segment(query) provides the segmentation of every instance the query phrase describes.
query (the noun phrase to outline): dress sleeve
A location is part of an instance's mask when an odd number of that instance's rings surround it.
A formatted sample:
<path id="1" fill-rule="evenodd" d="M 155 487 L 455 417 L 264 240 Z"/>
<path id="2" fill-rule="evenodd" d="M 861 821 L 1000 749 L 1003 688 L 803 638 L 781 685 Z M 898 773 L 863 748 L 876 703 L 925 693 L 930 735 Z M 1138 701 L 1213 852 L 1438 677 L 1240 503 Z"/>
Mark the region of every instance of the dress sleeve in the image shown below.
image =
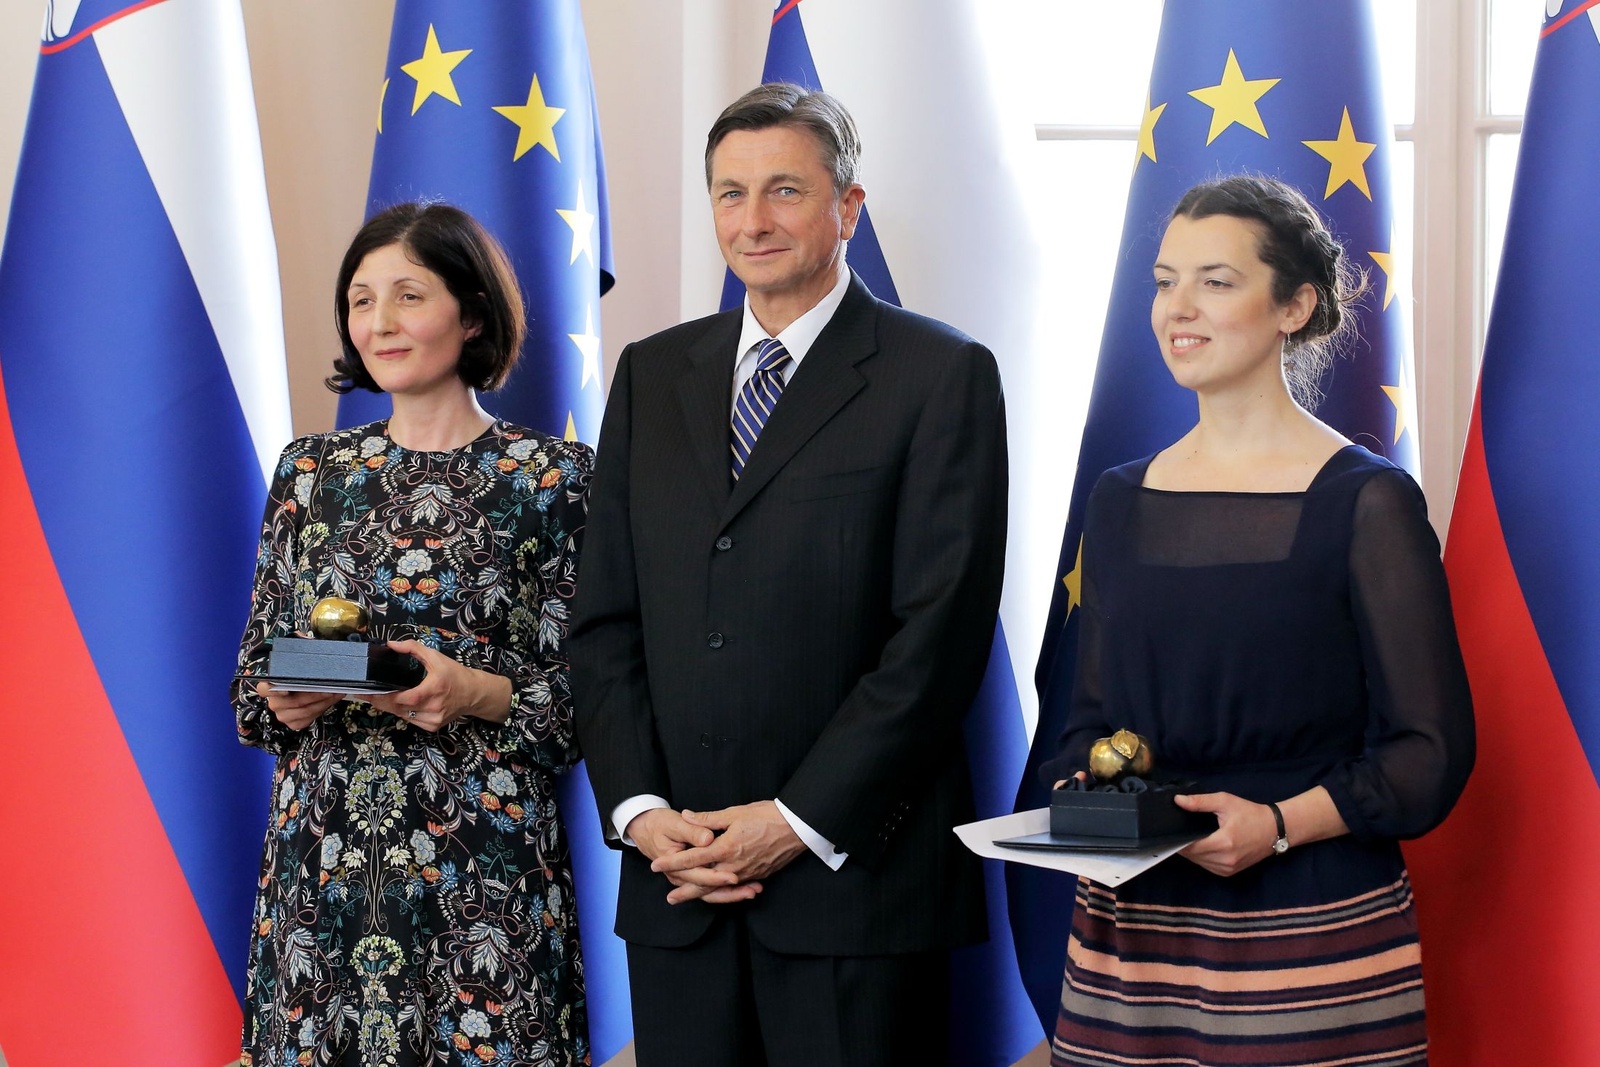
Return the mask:
<path id="1" fill-rule="evenodd" d="M 499 669 L 513 683 L 510 712 L 506 722 L 486 732 L 487 739 L 497 750 L 518 752 L 553 773 L 575 764 L 578 758 L 568 661 L 565 647 L 586 519 L 594 453 L 581 443 L 566 443 L 551 451 L 549 465 L 536 475 L 539 479 L 527 535 L 517 551 L 516 605 L 510 614 L 508 646 L 502 650 Z"/>
<path id="2" fill-rule="evenodd" d="M 1442 822 L 1461 793 L 1475 760 L 1475 734 L 1470 692 L 1458 643 L 1437 539 L 1427 520 L 1425 500 L 1415 483 L 1401 471 L 1387 471 L 1371 477 L 1357 495 L 1350 553 L 1351 596 L 1366 678 L 1369 713 L 1363 753 L 1335 768 L 1323 782 L 1350 831 L 1359 838 L 1414 838 Z"/>
<path id="3" fill-rule="evenodd" d="M 249 616 L 241 642 L 237 665 L 240 675 L 266 674 L 271 638 L 294 633 L 294 590 L 297 578 L 297 528 L 307 507 L 321 454 L 317 437 L 304 437 L 291 442 L 281 453 L 269 490 L 262 522 L 254 573 Z M 277 754 L 291 746 L 295 733 L 279 723 L 249 681 L 235 679 L 231 695 L 240 742 Z"/>

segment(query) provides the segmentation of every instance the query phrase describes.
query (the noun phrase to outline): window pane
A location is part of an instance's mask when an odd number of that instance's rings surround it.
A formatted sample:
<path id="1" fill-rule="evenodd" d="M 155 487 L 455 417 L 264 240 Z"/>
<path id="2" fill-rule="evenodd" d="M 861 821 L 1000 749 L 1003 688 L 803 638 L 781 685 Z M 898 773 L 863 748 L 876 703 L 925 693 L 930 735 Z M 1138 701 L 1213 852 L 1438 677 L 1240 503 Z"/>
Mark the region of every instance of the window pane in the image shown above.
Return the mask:
<path id="1" fill-rule="evenodd" d="M 1387 108 L 1391 122 L 1400 125 L 1411 125 L 1415 120 L 1416 56 L 1416 0 L 1378 0 L 1374 4 L 1375 26 Z"/>
<path id="2" fill-rule="evenodd" d="M 1393 186 L 1394 231 L 1392 252 L 1399 269 L 1400 293 L 1407 299 L 1414 301 L 1413 279 L 1415 272 L 1414 247 L 1414 200 L 1415 144 L 1405 140 L 1394 145 L 1391 157 L 1391 178 Z M 1381 275 L 1371 278 L 1373 284 L 1382 284 Z M 1411 315 L 1414 330 L 1416 317 L 1413 304 Z"/>
<path id="3" fill-rule="evenodd" d="M 1502 250 L 1520 134 L 1499 134 L 1488 136 L 1485 157 L 1485 191 L 1483 229 L 1484 253 L 1484 299 L 1485 315 L 1492 301 Z"/>
<path id="4" fill-rule="evenodd" d="M 1048 125 L 1123 125 L 1137 127 L 1141 118 L 1160 24 L 1161 0 L 1118 0 L 1110 4 L 1029 0 L 984 0 L 983 18 L 995 21 L 996 44 L 1021 83 L 1021 91 L 1034 102 L 1033 122 Z"/>
<path id="5" fill-rule="evenodd" d="M 1524 110 L 1545 4 L 1538 0 L 1490 0 L 1488 97 L 1490 113 L 1498 115 L 1520 115 Z M 1551 6 L 1577 7 L 1581 0 L 1551 0 Z"/>

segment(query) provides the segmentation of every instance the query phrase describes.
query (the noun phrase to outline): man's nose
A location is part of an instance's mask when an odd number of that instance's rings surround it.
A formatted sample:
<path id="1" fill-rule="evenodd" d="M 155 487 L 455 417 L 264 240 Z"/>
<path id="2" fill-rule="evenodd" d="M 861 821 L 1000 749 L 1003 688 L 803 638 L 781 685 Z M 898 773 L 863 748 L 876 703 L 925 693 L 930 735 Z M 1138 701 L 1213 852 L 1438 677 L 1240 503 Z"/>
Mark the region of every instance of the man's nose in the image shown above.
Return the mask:
<path id="1" fill-rule="evenodd" d="M 753 196 L 746 198 L 742 205 L 741 231 L 750 236 L 756 236 L 772 231 L 772 218 L 770 208 L 763 197 Z"/>

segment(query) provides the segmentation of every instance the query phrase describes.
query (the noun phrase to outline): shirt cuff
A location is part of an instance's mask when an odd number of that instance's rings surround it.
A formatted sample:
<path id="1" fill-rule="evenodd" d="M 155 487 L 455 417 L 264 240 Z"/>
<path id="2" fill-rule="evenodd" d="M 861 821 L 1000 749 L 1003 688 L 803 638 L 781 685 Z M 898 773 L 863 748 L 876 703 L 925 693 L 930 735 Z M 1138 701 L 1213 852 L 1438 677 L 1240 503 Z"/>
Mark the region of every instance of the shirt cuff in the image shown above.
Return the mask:
<path id="1" fill-rule="evenodd" d="M 814 854 L 831 869 L 837 871 L 848 857 L 848 853 L 838 851 L 831 842 L 819 834 L 790 810 L 781 800 L 775 798 L 774 802 L 781 815 L 809 849 Z"/>
<path id="2" fill-rule="evenodd" d="M 633 819 L 643 812 L 659 808 L 671 808 L 670 804 L 662 797 L 650 794 L 642 794 L 631 797 L 617 805 L 613 810 L 611 822 L 617 836 L 624 844 L 636 847 L 636 843 L 626 835 L 626 828 Z"/>

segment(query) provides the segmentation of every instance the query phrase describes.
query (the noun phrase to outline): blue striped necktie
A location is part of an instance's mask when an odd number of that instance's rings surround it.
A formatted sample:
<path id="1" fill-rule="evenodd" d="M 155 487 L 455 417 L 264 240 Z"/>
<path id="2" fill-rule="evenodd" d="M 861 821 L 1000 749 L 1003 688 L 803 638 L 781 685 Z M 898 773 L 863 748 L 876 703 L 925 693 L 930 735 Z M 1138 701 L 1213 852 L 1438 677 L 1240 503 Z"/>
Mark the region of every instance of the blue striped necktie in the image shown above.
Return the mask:
<path id="1" fill-rule="evenodd" d="M 792 358 L 781 342 L 774 338 L 768 338 L 759 345 L 756 370 L 741 389 L 735 401 L 731 423 L 731 467 L 734 480 L 738 481 L 757 439 L 783 391 L 785 384 L 783 371 Z"/>

